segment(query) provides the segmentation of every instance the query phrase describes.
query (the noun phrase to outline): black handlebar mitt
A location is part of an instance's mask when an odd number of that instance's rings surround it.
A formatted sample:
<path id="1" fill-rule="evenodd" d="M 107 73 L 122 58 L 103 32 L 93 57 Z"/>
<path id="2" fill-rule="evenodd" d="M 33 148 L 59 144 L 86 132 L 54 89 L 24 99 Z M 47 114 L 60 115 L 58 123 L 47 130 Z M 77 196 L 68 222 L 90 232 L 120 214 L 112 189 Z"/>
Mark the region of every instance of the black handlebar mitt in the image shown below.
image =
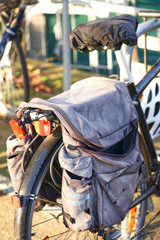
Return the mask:
<path id="1" fill-rule="evenodd" d="M 112 18 L 106 19 L 96 20 L 81 24 L 74 29 L 70 34 L 70 45 L 73 50 L 77 50 L 81 52 L 89 52 L 95 50 L 101 51 L 104 48 L 101 46 L 107 46 L 108 49 L 112 49 L 113 51 L 118 50 L 121 48 L 122 43 L 124 43 L 130 46 L 133 46 L 137 44 L 137 39 L 136 30 L 138 25 L 137 21 L 135 17 L 127 14 L 123 14 L 125 15 L 120 15 Z"/>

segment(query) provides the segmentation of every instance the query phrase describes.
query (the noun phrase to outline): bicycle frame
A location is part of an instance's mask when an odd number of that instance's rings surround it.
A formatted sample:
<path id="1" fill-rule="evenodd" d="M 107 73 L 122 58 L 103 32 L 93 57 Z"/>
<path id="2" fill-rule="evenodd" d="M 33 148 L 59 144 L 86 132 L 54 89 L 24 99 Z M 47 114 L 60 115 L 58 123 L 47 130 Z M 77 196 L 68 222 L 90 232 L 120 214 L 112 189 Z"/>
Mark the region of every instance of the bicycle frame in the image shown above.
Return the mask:
<path id="1" fill-rule="evenodd" d="M 134 47 L 130 47 L 126 45 L 123 45 L 120 51 L 115 51 L 116 58 L 120 69 L 120 80 L 126 82 L 134 81 L 131 71 L 131 66 L 133 50 Z M 149 21 L 145 22 L 139 24 L 137 31 L 137 36 L 138 38 L 142 35 L 147 32 L 149 32 L 156 29 L 160 27 L 160 18 L 158 19 L 153 19 Z M 151 78 L 150 82 L 152 80 Z"/>
<path id="2" fill-rule="evenodd" d="M 0 58 L 2 57 L 5 49 L 8 42 L 12 40 L 16 35 L 18 31 L 20 31 L 21 24 L 24 16 L 25 8 L 27 7 L 23 6 L 24 7 L 20 8 L 18 13 L 15 17 L 11 18 L 11 21 L 9 21 L 9 22 L 2 37 L 0 44 Z M 12 15 L 9 11 L 11 17 L 12 17 Z M 3 20 L 3 16 L 2 14 L 2 18 Z M 4 21 L 5 23 L 5 20 Z"/>
<path id="3" fill-rule="evenodd" d="M 4 22 L 4 27 L 0 42 L 0 68 L 1 72 L 0 83 L 0 104 L 1 108 L 0 115 L 4 117 L 9 117 L 14 115 L 15 109 L 19 100 L 23 100 L 28 101 L 29 99 L 29 79 L 26 64 L 24 53 L 21 45 L 22 33 L 23 35 L 21 27 L 26 7 L 27 6 L 23 6 L 19 8 L 18 12 L 6 11 L 8 12 L 1 12 L 0 14 L 3 24 Z M 14 76 L 16 72 L 14 71 L 18 68 L 21 69 L 23 74 L 22 79 L 24 88 L 17 88 L 16 84 L 16 80 L 19 76 Z M 13 67 L 13 58 L 17 60 L 18 64 Z M 23 92 L 25 94 L 20 94 Z"/>
<path id="4" fill-rule="evenodd" d="M 156 171 L 157 169 L 157 174 L 155 179 L 154 182 L 154 186 L 152 182 L 152 186 L 133 202 L 131 208 L 135 206 L 157 191 L 160 175 L 160 164 L 157 159 L 157 156 L 146 121 L 140 102 L 140 98 L 143 92 L 152 80 L 160 71 L 160 57 L 157 61 L 140 81 L 137 85 L 134 84 L 134 80 L 131 71 L 131 64 L 133 49 L 133 47 L 123 46 L 121 50 L 115 52 L 116 57 L 120 68 L 120 80 L 125 82 L 127 86 L 130 93 L 132 99 L 135 105 L 139 118 L 139 120 L 140 132 L 145 143 L 147 147 L 150 160 L 150 166 L 145 166 L 151 169 L 151 171 Z M 160 27 L 160 18 L 158 19 L 153 19 L 149 21 L 141 23 L 138 28 L 137 33 L 137 37 L 138 37 L 147 32 L 151 31 Z"/>
<path id="5" fill-rule="evenodd" d="M 139 120 L 140 132 L 145 143 L 147 147 L 149 156 L 151 161 L 149 167 L 147 163 L 145 168 L 151 168 L 151 171 L 156 171 L 157 169 L 157 174 L 156 179 L 153 185 L 138 198 L 134 201 L 131 207 L 131 208 L 135 206 L 157 191 L 159 186 L 158 186 L 160 174 L 160 165 L 157 159 L 157 156 L 155 150 L 149 131 L 144 114 L 140 103 L 139 96 L 140 96 L 136 86 L 135 86 L 133 82 L 127 86 L 136 108 L 139 118 Z M 150 79 L 148 78 L 147 77 L 145 83 L 146 85 L 144 86 L 147 86 Z M 142 88 L 140 88 L 140 91 L 142 91 Z M 160 70 L 160 65 L 159 67 L 159 72 Z M 147 169 L 148 171 L 146 172 L 151 172 Z"/>

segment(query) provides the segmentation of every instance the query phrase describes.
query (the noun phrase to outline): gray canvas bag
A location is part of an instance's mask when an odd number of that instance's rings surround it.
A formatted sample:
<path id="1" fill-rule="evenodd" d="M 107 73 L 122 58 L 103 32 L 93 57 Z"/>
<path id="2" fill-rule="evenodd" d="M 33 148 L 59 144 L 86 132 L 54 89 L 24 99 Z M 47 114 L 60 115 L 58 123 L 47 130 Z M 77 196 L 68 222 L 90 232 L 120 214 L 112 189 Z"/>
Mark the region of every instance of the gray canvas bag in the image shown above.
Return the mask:
<path id="1" fill-rule="evenodd" d="M 13 133 L 11 136 L 9 136 L 6 142 L 7 152 L 6 150 L 7 162 L 8 168 L 13 187 L 15 192 L 17 193 L 21 184 L 23 178 L 24 172 L 28 165 L 30 161 L 34 151 L 34 148 L 29 146 L 35 134 L 34 130 L 31 124 L 28 124 L 27 127 L 28 135 L 26 139 L 21 139 L 23 140 L 18 139 Z"/>
<path id="2" fill-rule="evenodd" d="M 43 139 L 39 136 L 37 136 L 35 132 L 32 124 L 27 124 L 26 127 L 28 135 L 26 139 L 22 139 L 22 140 L 19 139 L 13 134 L 9 136 L 6 142 L 7 151 L 6 152 L 8 169 L 12 183 L 13 187 L 15 193 L 19 193 L 20 187 L 23 180 L 24 175 L 25 171 L 29 164 L 34 154 L 41 143 Z M 48 173 L 45 178 L 47 181 L 43 183 L 41 187 L 39 192 L 40 196 L 51 201 L 53 201 L 56 199 L 60 197 L 59 191 L 56 186 L 52 187 L 47 182 L 51 182 L 50 176 Z M 37 211 L 41 210 L 45 205 L 46 203 L 40 199 L 36 199 L 36 204 L 34 209 Z M 57 166 L 56 162 L 54 162 L 54 166 Z M 58 167 L 57 171 L 60 171 Z M 36 137 L 36 142 L 35 140 Z M 53 183 L 52 186 L 54 185 Z"/>
<path id="3" fill-rule="evenodd" d="M 20 118 L 23 107 L 30 107 L 53 111 L 60 120 L 61 123 L 64 146 L 59 153 L 59 160 L 63 170 L 62 193 L 62 200 L 65 224 L 75 231 L 81 231 L 93 228 L 105 228 L 121 221 L 125 216 L 131 206 L 133 195 L 137 185 L 140 167 L 143 162 L 142 154 L 140 153 L 138 140 L 137 113 L 124 83 L 106 78 L 99 78 L 93 77 L 81 81 L 70 90 L 48 100 L 34 99 L 27 103 L 22 103 L 16 115 Z"/>

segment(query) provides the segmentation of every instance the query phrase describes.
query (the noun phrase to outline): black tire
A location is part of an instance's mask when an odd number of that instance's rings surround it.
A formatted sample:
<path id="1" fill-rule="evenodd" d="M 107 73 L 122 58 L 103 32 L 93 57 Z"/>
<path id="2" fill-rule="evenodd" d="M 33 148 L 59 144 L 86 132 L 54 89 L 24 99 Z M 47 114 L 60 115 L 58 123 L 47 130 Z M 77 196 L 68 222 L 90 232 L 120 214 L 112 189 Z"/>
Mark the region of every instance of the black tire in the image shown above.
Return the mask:
<path id="1" fill-rule="evenodd" d="M 20 70 L 22 70 L 23 78 L 24 94 L 22 97 L 23 100 L 25 101 L 29 101 L 30 91 L 29 83 L 29 79 L 27 67 L 25 58 L 23 50 L 21 46 L 20 40 L 18 36 L 13 40 L 13 46 L 16 50 L 17 48 L 17 54 L 20 60 Z"/>
<path id="2" fill-rule="evenodd" d="M 12 44 L 8 51 L 7 48 L 4 53 L 0 62 L 0 73 L 1 77 L 0 82 L 0 87 L 1 99 L 0 99 L 8 111 L 8 112 L 12 114 L 22 101 L 29 101 L 29 80 L 27 68 L 24 54 L 21 46 L 19 37 L 17 36 L 8 44 Z M 7 54 L 7 58 L 5 57 Z"/>
<path id="3" fill-rule="evenodd" d="M 60 207 L 60 203 L 56 203 L 59 207 L 58 212 L 59 214 L 55 216 L 55 210 L 52 205 L 49 213 L 45 214 L 43 209 L 40 207 L 38 212 L 34 211 L 38 201 L 41 200 L 39 196 L 41 196 L 42 192 L 42 187 L 46 178 L 52 180 L 48 175 L 50 171 L 50 163 L 52 162 L 53 158 L 57 158 L 57 154 L 59 150 L 62 145 L 62 141 L 60 137 L 55 137 L 49 136 L 44 140 L 39 148 L 36 152 L 27 168 L 24 179 L 19 192 L 23 199 L 25 206 L 21 208 L 17 208 L 15 211 L 15 226 L 14 231 L 15 239 L 18 240 L 45 239 L 46 236 L 50 236 L 52 240 L 53 239 L 70 239 L 84 239 L 88 236 L 90 237 L 87 239 L 97 239 L 97 233 L 93 233 L 89 231 L 84 232 L 80 233 L 74 232 L 65 227 L 63 223 L 62 214 L 62 208 Z M 55 186 L 53 182 L 50 182 L 50 185 L 54 186 L 53 190 L 55 194 Z M 38 199 L 34 200 L 34 196 L 38 196 Z M 43 225 L 40 225 L 40 221 L 42 221 Z M 56 202 L 53 198 L 52 201 Z M 43 199 L 46 200 L 43 195 Z M 48 201 L 49 204 L 52 203 Z"/>
<path id="4" fill-rule="evenodd" d="M 14 231 L 15 239 L 21 240 L 23 239 L 27 240 L 31 239 L 31 228 L 32 218 L 34 210 L 35 202 L 34 200 L 29 199 L 30 194 L 35 194 L 37 195 L 41 187 L 43 181 L 48 171 L 52 156 L 61 144 L 61 135 L 59 130 L 54 131 L 54 136 L 51 135 L 46 138 L 45 139 L 40 146 L 34 155 L 28 166 L 24 176 L 24 178 L 20 188 L 19 193 L 22 197 L 23 196 L 28 199 L 25 205 L 26 206 L 24 206 L 20 208 L 16 208 L 15 213 L 15 220 Z"/>

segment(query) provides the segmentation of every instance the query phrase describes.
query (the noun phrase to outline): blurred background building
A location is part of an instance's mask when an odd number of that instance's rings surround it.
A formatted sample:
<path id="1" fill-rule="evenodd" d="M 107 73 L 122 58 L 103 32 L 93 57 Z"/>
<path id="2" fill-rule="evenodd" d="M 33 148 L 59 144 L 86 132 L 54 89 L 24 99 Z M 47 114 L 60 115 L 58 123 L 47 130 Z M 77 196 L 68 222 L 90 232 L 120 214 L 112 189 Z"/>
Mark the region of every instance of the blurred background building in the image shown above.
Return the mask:
<path id="1" fill-rule="evenodd" d="M 28 10 L 26 14 L 26 47 L 28 56 L 37 59 L 44 59 L 58 64 L 62 64 L 62 48 L 65 43 L 63 43 L 62 32 L 63 32 L 62 19 L 63 6 L 62 1 L 40 0 L 37 5 L 28 7 Z M 78 24 L 100 18 L 105 18 L 112 17 L 119 14 L 130 14 L 136 16 L 138 11 L 146 9 L 151 10 L 160 10 L 160 0 L 111 0 L 98 1 L 76 0 L 70 0 L 68 6 L 69 12 L 70 30 L 74 29 Z M 75 51 L 71 51 L 71 62 L 72 66 L 81 69 L 109 75 L 118 70 L 116 60 L 113 52 L 109 50 L 101 52 L 95 52 L 83 54 Z M 148 45 L 150 53 L 149 64 L 153 62 L 158 53 L 154 52 L 153 45 L 156 49 L 160 48 L 160 43 L 159 39 L 160 35 L 160 31 L 157 30 L 149 34 L 148 41 Z M 143 62 L 143 54 L 144 42 L 141 37 L 139 41 L 139 50 L 138 48 L 139 61 Z M 138 17 L 137 16 L 138 22 L 142 22 L 144 20 Z"/>

